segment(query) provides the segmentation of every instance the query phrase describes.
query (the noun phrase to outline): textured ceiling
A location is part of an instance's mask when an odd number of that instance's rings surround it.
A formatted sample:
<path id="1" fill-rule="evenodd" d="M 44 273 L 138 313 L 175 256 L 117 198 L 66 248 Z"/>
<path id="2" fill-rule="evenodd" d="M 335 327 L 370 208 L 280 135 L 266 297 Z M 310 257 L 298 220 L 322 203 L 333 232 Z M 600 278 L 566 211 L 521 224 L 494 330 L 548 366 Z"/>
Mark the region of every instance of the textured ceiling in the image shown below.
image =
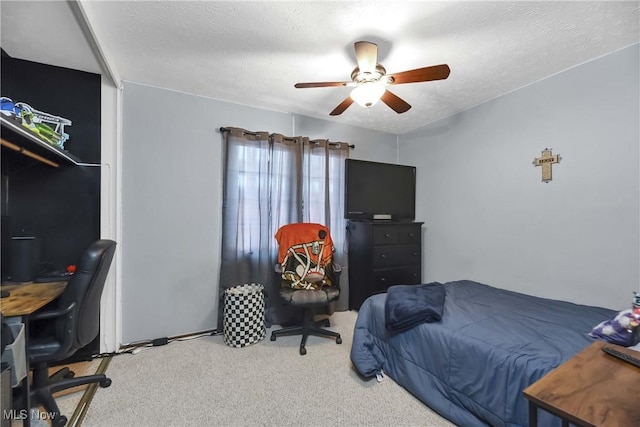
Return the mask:
<path id="1" fill-rule="evenodd" d="M 401 134 L 469 108 L 572 67 L 640 41 L 639 30 L 640 14 L 638 1 L 570 2 L 545 1 L 527 2 L 429 2 L 389 1 L 385 2 L 179 1 L 86 1 L 82 3 L 109 63 L 123 80 L 177 90 L 264 109 L 300 114 L 397 134 Z M 94 72 L 101 72 L 67 2 L 1 1 L 2 20 L 1 33 L 2 48 L 14 57 Z M 368 110 L 354 104 L 341 115 L 332 118 L 327 114 L 349 94 L 350 87 L 294 89 L 295 82 L 348 81 L 355 64 L 353 41 L 368 40 L 379 45 L 379 62 L 391 73 L 442 63 L 450 65 L 451 73 L 447 80 L 391 86 L 390 90 L 414 107 L 400 116 L 380 102 Z"/>

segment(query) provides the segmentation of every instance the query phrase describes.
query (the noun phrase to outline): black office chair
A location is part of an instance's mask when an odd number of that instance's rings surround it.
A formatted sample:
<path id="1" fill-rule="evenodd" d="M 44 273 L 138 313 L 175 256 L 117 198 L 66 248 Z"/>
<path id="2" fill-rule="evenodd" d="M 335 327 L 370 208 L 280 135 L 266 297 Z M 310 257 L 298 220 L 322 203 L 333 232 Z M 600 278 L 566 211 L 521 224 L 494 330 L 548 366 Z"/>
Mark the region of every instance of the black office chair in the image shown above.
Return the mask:
<path id="1" fill-rule="evenodd" d="M 309 335 L 334 338 L 337 344 L 341 344 L 342 340 L 339 333 L 320 328 L 320 324 L 326 325 L 326 320 L 315 322 L 314 317 L 318 308 L 327 307 L 331 301 L 338 299 L 340 292 L 339 284 L 340 266 L 333 262 L 333 243 L 328 229 L 323 225 L 311 223 L 297 223 L 282 226 L 275 235 L 279 245 L 278 262 L 276 266 L 276 272 L 281 276 L 282 282 L 279 294 L 286 304 L 302 309 L 302 325 L 288 326 L 272 332 L 270 340 L 275 341 L 278 336 L 297 335 L 302 335 L 299 351 L 301 356 L 306 354 L 306 342 Z"/>
<path id="2" fill-rule="evenodd" d="M 41 404 L 51 416 L 52 426 L 57 427 L 66 425 L 67 418 L 61 414 L 52 393 L 73 387 L 97 382 L 103 388 L 111 385 L 111 380 L 103 374 L 77 377 L 66 367 L 49 377 L 48 370 L 50 364 L 66 359 L 95 339 L 99 332 L 99 324 L 100 302 L 103 289 L 116 248 L 116 242 L 109 240 L 98 240 L 90 245 L 82 255 L 76 266 L 76 271 L 70 279 L 62 295 L 57 299 L 55 308 L 36 312 L 30 318 L 30 325 L 34 325 L 34 334 L 28 338 L 28 354 L 33 376 L 30 395 L 34 403 Z M 42 330 L 38 330 L 36 322 L 45 320 L 46 325 Z"/>

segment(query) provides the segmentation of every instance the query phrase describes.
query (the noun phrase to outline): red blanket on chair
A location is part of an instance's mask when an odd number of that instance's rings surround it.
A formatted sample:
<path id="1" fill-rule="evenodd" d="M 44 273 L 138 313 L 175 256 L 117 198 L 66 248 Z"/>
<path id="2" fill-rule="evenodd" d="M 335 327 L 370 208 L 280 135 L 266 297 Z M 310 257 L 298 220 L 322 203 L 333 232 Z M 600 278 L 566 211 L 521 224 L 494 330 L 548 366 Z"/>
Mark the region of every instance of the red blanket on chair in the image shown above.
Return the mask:
<path id="1" fill-rule="evenodd" d="M 277 231 L 275 238 L 279 244 L 278 261 L 281 267 L 283 282 L 283 286 L 291 287 L 295 289 L 319 289 L 325 286 L 331 286 L 332 282 L 326 275 L 325 267 L 331 263 L 334 247 L 329 231 L 324 225 L 312 223 L 295 223 L 283 226 Z"/>
<path id="2" fill-rule="evenodd" d="M 323 266 L 327 264 L 331 259 L 333 254 L 334 248 L 330 233 L 327 227 L 321 224 L 309 223 L 293 223 L 281 227 L 274 236 L 279 245 L 278 256 L 278 263 L 283 264 L 287 256 L 289 248 L 293 246 L 311 243 L 315 241 L 319 241 L 324 240 L 324 245 L 321 258 L 318 265 Z M 325 238 L 321 239 L 318 234 L 320 230 L 324 230 L 326 234 Z M 303 249 L 297 247 L 296 252 L 304 253 Z"/>

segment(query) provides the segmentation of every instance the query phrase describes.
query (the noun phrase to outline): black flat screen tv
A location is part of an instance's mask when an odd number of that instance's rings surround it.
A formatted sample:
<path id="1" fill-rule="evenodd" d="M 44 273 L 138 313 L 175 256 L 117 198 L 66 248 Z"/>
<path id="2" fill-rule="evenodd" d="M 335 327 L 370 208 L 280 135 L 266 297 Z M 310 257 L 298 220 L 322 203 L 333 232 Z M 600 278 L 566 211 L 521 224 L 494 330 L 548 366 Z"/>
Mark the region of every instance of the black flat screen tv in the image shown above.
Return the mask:
<path id="1" fill-rule="evenodd" d="M 349 159 L 345 160 L 345 207 L 344 218 L 352 220 L 376 220 L 413 221 L 415 217 L 416 167 L 412 166 Z"/>

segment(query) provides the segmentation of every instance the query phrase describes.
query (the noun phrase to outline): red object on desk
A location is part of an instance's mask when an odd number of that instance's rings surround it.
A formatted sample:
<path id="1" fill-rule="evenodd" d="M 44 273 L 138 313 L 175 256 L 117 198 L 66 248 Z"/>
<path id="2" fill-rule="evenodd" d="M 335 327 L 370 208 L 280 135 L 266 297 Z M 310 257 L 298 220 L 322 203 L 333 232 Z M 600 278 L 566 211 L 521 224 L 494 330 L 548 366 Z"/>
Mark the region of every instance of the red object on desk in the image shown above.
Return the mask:
<path id="1" fill-rule="evenodd" d="M 76 271 L 76 265 L 68 265 L 66 268 L 67 273 L 72 274 Z"/>

